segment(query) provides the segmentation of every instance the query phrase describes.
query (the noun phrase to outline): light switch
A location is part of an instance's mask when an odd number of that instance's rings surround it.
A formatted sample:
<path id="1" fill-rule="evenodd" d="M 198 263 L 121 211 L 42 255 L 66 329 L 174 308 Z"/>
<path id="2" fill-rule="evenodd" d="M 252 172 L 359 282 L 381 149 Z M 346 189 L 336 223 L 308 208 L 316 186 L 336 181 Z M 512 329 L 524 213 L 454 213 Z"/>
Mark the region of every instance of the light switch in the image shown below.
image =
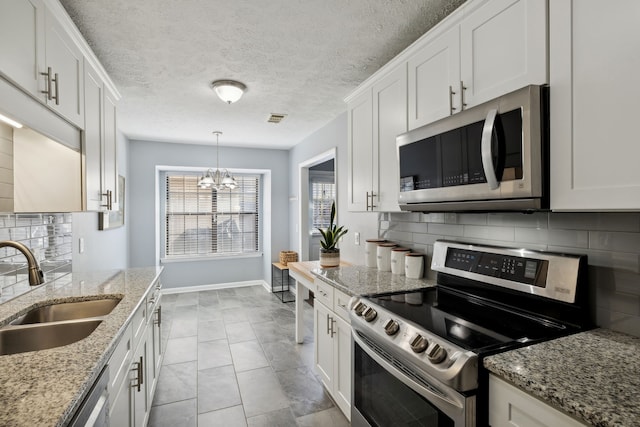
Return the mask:
<path id="1" fill-rule="evenodd" d="M 84 238 L 80 237 L 79 240 L 79 253 L 81 254 L 83 253 L 85 248 L 84 245 Z"/>
<path id="2" fill-rule="evenodd" d="M 360 234 L 359 232 L 355 232 L 354 235 L 355 241 L 355 245 L 360 245 Z"/>

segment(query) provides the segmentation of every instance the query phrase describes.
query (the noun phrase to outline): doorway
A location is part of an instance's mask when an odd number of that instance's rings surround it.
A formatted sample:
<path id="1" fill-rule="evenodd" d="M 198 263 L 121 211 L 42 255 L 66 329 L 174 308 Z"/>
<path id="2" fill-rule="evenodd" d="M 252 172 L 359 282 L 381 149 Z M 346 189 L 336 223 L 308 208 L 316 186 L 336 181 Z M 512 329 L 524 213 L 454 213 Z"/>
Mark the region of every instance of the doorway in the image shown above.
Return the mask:
<path id="1" fill-rule="evenodd" d="M 332 201 L 336 199 L 337 195 L 336 185 L 337 181 L 336 172 L 336 149 L 335 148 L 299 164 L 300 188 L 299 221 L 300 227 L 299 244 L 301 260 L 318 260 L 321 235 L 316 228 L 326 228 L 328 225 Z"/>

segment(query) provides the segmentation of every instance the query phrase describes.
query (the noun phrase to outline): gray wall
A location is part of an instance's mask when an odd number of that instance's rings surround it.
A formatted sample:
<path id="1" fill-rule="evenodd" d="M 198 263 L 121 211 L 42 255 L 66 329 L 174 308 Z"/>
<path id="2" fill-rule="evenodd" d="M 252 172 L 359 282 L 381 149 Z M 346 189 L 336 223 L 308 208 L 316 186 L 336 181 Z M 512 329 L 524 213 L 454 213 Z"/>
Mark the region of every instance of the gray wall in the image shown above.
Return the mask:
<path id="1" fill-rule="evenodd" d="M 306 138 L 290 150 L 289 175 L 289 193 L 291 197 L 289 208 L 290 225 L 289 230 L 289 243 L 290 249 L 300 252 L 299 243 L 299 187 L 300 183 L 299 172 L 299 164 L 309 159 L 319 155 L 335 147 L 337 148 L 336 163 L 337 187 L 337 222 L 341 225 L 345 225 L 349 231 L 340 243 L 341 259 L 357 264 L 364 264 L 364 247 L 354 245 L 354 232 L 360 232 L 362 244 L 366 238 L 376 237 L 378 233 L 378 214 L 362 212 L 356 213 L 347 211 L 348 166 L 347 141 L 347 113 L 345 112 Z"/>
<path id="2" fill-rule="evenodd" d="M 640 213 L 554 213 L 529 214 L 513 213 L 455 214 L 389 213 L 381 215 L 380 228 L 380 237 L 408 246 L 432 256 L 433 243 L 438 239 L 447 239 L 588 255 L 592 316 L 598 325 L 640 337 Z M 429 270 L 428 275 L 435 278 L 435 274 Z"/>
<path id="3" fill-rule="evenodd" d="M 218 259 L 164 264 L 163 283 L 166 288 L 261 280 L 271 281 L 271 262 L 277 260 L 280 251 L 288 248 L 288 178 L 287 174 L 288 152 L 283 150 L 272 150 L 220 147 L 221 167 L 232 169 L 258 169 L 271 170 L 271 220 L 264 224 L 263 256 L 258 258 Z M 159 215 L 156 209 L 156 166 L 193 167 L 215 167 L 216 154 L 214 145 L 199 145 L 175 144 L 147 141 L 130 141 L 129 204 L 130 211 L 135 213 L 130 218 L 129 248 L 130 252 L 130 265 L 134 267 L 156 265 L 158 252 L 156 245 L 156 227 Z"/>

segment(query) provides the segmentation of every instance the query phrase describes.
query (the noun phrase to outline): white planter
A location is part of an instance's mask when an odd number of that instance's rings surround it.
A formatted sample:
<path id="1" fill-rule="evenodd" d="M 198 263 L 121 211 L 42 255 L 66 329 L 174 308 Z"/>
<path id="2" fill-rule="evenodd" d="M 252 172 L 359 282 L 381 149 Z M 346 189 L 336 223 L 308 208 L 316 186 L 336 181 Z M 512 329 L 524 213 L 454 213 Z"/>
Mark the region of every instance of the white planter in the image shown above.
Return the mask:
<path id="1" fill-rule="evenodd" d="M 328 252 L 321 248 L 320 250 L 319 261 L 321 267 L 338 267 L 340 264 L 340 254 L 339 250 L 333 251 Z"/>

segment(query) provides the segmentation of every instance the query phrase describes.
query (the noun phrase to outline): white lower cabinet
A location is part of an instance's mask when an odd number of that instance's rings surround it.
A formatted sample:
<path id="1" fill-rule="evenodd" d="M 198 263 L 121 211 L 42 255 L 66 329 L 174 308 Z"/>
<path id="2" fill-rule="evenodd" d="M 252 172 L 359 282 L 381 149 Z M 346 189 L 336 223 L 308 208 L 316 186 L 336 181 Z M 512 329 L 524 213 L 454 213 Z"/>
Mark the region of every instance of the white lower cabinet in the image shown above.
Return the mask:
<path id="1" fill-rule="evenodd" d="M 314 357 L 315 366 L 323 384 L 345 416 L 350 420 L 352 372 L 351 363 L 352 354 L 351 349 L 351 329 L 348 317 L 346 319 L 342 317 L 342 302 L 349 299 L 347 295 L 333 288 L 333 298 L 332 309 L 328 307 L 316 298 L 314 302 L 314 336 L 315 340 Z"/>
<path id="2" fill-rule="evenodd" d="M 491 374 L 489 380 L 489 424 L 493 427 L 573 427 L 586 425 L 547 404 L 499 378 Z"/>
<path id="3" fill-rule="evenodd" d="M 162 356 L 160 332 L 161 324 L 161 314 L 160 285 L 157 285 L 134 315 L 125 333 L 122 337 L 109 361 L 110 377 L 109 389 L 110 403 L 110 412 L 109 421 L 111 427 L 141 427 L 147 424 L 159 374 Z"/>

